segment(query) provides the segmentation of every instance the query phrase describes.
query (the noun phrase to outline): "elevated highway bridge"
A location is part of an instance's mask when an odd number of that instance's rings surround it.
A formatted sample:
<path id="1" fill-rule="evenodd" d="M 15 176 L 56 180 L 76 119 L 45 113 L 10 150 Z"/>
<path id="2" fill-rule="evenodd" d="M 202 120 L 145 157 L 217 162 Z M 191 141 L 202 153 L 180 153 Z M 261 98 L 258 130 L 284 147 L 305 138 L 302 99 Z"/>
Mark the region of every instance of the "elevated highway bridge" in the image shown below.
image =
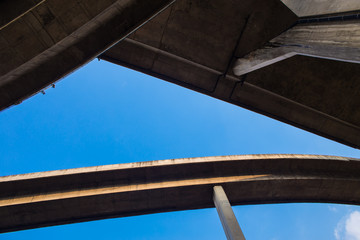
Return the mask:
<path id="1" fill-rule="evenodd" d="M 302 0 L 213 0 L 209 1 L 197 0 L 104 0 L 100 1 L 86 0 L 5 0 L 0 2 L 0 110 L 21 102 L 30 96 L 37 93 L 96 57 L 139 71 L 259 113 L 355 148 L 360 148 L 360 64 L 360 4 L 358 0 Z"/>
<path id="2" fill-rule="evenodd" d="M 0 232 L 4 232 L 117 217 L 122 217 L 164 212 L 214 207 L 213 196 L 213 186 L 222 186 L 232 205 L 278 203 L 311 202 L 360 204 L 360 159 L 330 156 L 308 155 L 240 155 L 166 160 L 101 166 L 17 175 L 0 177 Z"/>
<path id="3" fill-rule="evenodd" d="M 53 85 L 57 81 L 96 57 L 158 78 L 256 112 L 355 148 L 360 148 L 360 4 L 357 0 L 281 0 L 176 0 L 5 0 L 0 2 L 0 110 L 4 110 Z M 121 217 L 160 212 L 213 207 L 213 186 L 222 186 L 232 204 L 253 204 L 291 202 L 323 202 L 360 204 L 359 160 L 341 157 L 297 155 L 253 155 L 170 160 L 107 166 L 0 177 L 0 220 L 0 232 L 10 231 L 114 217 Z"/>

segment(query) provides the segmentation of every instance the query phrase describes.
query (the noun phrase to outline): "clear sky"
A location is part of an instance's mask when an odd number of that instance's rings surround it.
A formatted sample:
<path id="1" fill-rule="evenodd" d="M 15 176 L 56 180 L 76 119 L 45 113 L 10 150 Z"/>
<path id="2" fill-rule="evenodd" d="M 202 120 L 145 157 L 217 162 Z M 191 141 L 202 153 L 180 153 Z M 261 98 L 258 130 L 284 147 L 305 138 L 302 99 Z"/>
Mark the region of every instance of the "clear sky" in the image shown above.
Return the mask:
<path id="1" fill-rule="evenodd" d="M 102 61 L 95 60 L 57 83 L 55 88 L 47 89 L 45 95 L 38 94 L 18 105 L 0 112 L 0 176 L 24 173 L 110 164 L 177 158 L 223 155 L 279 153 L 302 154 L 319 154 L 343 156 L 360 158 L 360 151 L 353 149 L 249 111 L 152 77 Z M 233 207 L 247 240 L 265 239 L 276 240 L 332 239 L 360 240 L 360 207 L 347 205 L 321 204 L 276 204 L 272 205 L 254 205 Z M 97 221 L 0 234 L 0 239 L 144 239 L 226 239 L 215 209 L 204 209 Z"/>

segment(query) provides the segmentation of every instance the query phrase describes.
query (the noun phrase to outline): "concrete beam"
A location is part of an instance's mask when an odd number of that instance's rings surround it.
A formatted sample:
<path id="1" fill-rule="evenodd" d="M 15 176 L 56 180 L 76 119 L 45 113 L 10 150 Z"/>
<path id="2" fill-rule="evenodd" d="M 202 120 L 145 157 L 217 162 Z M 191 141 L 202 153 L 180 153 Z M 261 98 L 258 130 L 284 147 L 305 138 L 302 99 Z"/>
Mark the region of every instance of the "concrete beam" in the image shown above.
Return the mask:
<path id="1" fill-rule="evenodd" d="M 12 22 L 16 21 L 16 20 L 35 8 L 37 6 L 46 0 L 3 0 L 1 1 L 0 2 L 0 30 Z"/>
<path id="2" fill-rule="evenodd" d="M 137 1 L 133 0 L 112 0 L 91 2 L 83 0 L 78 1 L 72 0 L 63 1 L 55 0 L 41 1 L 30 11 L 26 11 L 9 24 L 0 30 L 0 78 L 0 110 L 13 104 L 18 103 L 76 69 L 94 58 L 138 28 L 171 4 L 174 0 Z"/>
<path id="3" fill-rule="evenodd" d="M 212 189 L 214 190 L 214 194 L 213 198 L 215 206 L 219 215 L 223 228 L 228 240 L 245 240 L 245 238 L 238 222 L 232 209 L 228 199 L 222 187 L 220 186 L 216 186 Z"/>
<path id="4" fill-rule="evenodd" d="M 229 74 L 224 78 L 217 80 L 222 73 L 220 71 L 168 52 L 131 39 L 127 38 L 100 56 L 100 58 L 150 75 L 178 85 L 222 100 L 292 125 L 355 148 L 360 148 L 360 129 L 356 124 L 352 124 L 336 117 L 305 105 L 298 102 L 292 101 L 285 97 L 255 85 L 247 81 L 239 85 L 239 78 Z M 352 76 L 356 66 L 341 73 L 346 68 L 340 67 L 335 67 L 339 64 L 336 62 L 329 67 L 332 77 L 337 71 L 339 75 Z M 289 79 L 281 79 L 277 76 L 272 79 L 272 71 L 263 74 L 267 77 L 267 83 L 272 81 L 279 82 L 279 80 L 290 81 L 295 77 L 289 74 Z M 295 68 L 299 65 L 296 60 L 292 70 L 299 72 L 304 71 Z M 299 80 L 305 77 L 312 77 L 312 75 L 306 76 L 300 76 L 301 74 L 295 75 Z M 324 105 L 328 106 L 329 99 L 321 99 Z M 308 58 L 313 62 L 320 59 L 312 58 Z M 248 80 L 253 76 L 247 75 Z M 341 62 L 341 66 L 348 63 Z M 332 96 L 331 101 L 337 99 Z M 287 71 L 292 69 L 286 66 Z M 344 109 L 346 106 L 339 105 Z M 146 25 L 141 30 L 145 28 L 150 25 Z M 344 95 L 339 93 L 339 97 Z M 261 75 L 259 78 L 264 79 Z M 257 74 L 257 71 L 252 74 Z"/>
<path id="5" fill-rule="evenodd" d="M 360 205 L 360 159 L 330 156 L 302 155 L 243 155 L 169 160 L 123 164 L 64 170 L 0 177 L 0 232 L 5 232 L 63 224 L 117 217 L 124 217 L 145 214 L 213 207 L 213 186 L 222 185 L 233 205 L 246 204 L 280 203 L 293 202 L 325 202 L 355 204 Z"/>
<path id="6" fill-rule="evenodd" d="M 307 56 L 353 63 L 360 63 L 360 21 L 355 21 L 357 22 L 328 23 L 308 25 L 310 24 L 298 25 L 285 32 L 279 36 L 270 41 L 270 47 L 268 47 L 254 51 L 243 58 L 237 60 L 233 69 L 235 75 L 240 76 L 275 63 L 294 56 L 297 55 Z"/>
<path id="7" fill-rule="evenodd" d="M 287 7 L 279 1 L 267 1 L 249 0 L 229 1 L 213 0 L 210 5 L 191 4 L 192 0 L 178 1 L 168 9 L 125 39 L 98 57 L 100 58 L 144 73 L 253 111 L 352 147 L 360 148 L 360 134 L 357 93 L 360 86 L 355 76 L 358 76 L 358 64 L 299 56 L 294 57 L 247 75 L 239 83 L 239 78 L 232 74 L 233 61 L 237 58 L 241 58 L 256 50 L 294 25 L 297 19 Z M 296 92 L 295 86 L 300 86 L 303 81 L 310 82 L 301 92 Z M 322 86 L 323 91 L 319 100 L 318 86 Z M 348 79 L 347 84 L 342 84 L 343 78 Z M 352 85 L 353 91 L 349 90 L 348 85 Z M 260 79 L 267 79 L 265 83 Z M 213 34 L 215 29 L 218 34 Z"/>
<path id="8" fill-rule="evenodd" d="M 360 1 L 356 0 L 299 0 L 281 0 L 284 4 L 292 10 L 296 15 L 300 17 L 309 16 L 329 14 L 339 13 L 343 12 L 356 11 L 360 10 Z"/>
<path id="9" fill-rule="evenodd" d="M 233 71 L 236 76 L 241 76 L 251 72 L 262 68 L 275 63 L 294 56 L 298 54 L 295 47 L 280 47 L 276 48 L 266 48 L 257 50 L 247 55 L 243 58 L 238 59 L 234 64 Z"/>

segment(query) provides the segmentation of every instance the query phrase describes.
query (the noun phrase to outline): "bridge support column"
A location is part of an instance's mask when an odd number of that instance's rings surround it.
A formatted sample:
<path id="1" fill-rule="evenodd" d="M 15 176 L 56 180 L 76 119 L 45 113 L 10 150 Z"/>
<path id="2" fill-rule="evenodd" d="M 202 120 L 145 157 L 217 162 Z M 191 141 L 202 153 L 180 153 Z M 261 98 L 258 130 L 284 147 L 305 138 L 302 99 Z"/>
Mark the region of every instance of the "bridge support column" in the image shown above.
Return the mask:
<path id="1" fill-rule="evenodd" d="M 227 197 L 222 187 L 223 186 L 216 186 L 214 187 L 213 200 L 215 205 L 228 240 L 245 240 L 245 238 L 242 232 L 239 224 L 235 216 Z"/>

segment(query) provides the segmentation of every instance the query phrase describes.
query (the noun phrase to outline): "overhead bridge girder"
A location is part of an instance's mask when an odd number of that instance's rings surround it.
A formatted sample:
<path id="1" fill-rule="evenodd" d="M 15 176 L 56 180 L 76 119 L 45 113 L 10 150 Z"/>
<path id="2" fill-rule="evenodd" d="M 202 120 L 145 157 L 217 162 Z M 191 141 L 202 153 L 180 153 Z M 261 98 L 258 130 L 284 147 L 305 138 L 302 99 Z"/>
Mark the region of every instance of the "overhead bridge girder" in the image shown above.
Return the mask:
<path id="1" fill-rule="evenodd" d="M 360 74 L 359 55 L 359 41 L 359 18 L 351 22 L 297 24 L 307 20 L 299 17 L 360 10 L 359 0 L 330 0 L 326 1 L 312 0 L 241 0 L 231 1 L 213 0 L 205 4 L 200 0 L 179 0 L 172 4 L 175 0 L 106 0 L 100 1 L 78 0 L 5 0 L 0 3 L 0 110 L 18 103 L 50 86 L 56 81 L 96 57 L 125 66 L 253 111 L 352 147 L 360 148 L 360 82 L 358 78 Z M 234 75 L 232 69 L 235 61 L 240 58 L 245 61 L 238 74 L 247 73 L 239 77 Z M 275 38 L 280 43 L 280 47 L 264 50 L 264 45 Z M 342 45 L 336 45 L 333 41 L 342 37 Z M 352 16 L 359 16 L 358 12 L 351 12 Z M 310 40 L 323 40 L 317 43 Z"/>
<path id="2" fill-rule="evenodd" d="M 18 0 L 14 1 L 6 1 L 0 3 L 0 14 L 2 18 L 0 24 L 0 111 L 12 105 L 17 104 L 90 61 L 107 49 L 121 40 L 169 6 L 175 0 L 139 0 L 106 0 L 102 1 L 72 0 L 61 1 L 57 0 L 35 1 L 23 1 L 18 10 L 5 13 L 5 10 L 16 9 Z"/>
<path id="3" fill-rule="evenodd" d="M 242 58 L 238 59 L 233 68 L 234 74 L 240 76 L 275 63 L 294 56 L 299 55 L 346 62 L 353 63 L 360 63 L 360 20 L 355 21 L 341 22 L 328 22 L 313 24 L 300 24 L 293 27 L 270 41 L 266 47 L 254 51 Z"/>
<path id="4" fill-rule="evenodd" d="M 244 155 L 236 156 L 210 157 L 143 162 L 103 166 L 35 173 L 2 177 L 0 179 L 0 232 L 5 232 L 108 218 L 174 211 L 214 207 L 213 196 L 213 186 L 222 185 L 232 205 L 251 204 L 306 202 L 318 202 L 360 204 L 360 159 L 330 156 L 304 155 Z"/>

